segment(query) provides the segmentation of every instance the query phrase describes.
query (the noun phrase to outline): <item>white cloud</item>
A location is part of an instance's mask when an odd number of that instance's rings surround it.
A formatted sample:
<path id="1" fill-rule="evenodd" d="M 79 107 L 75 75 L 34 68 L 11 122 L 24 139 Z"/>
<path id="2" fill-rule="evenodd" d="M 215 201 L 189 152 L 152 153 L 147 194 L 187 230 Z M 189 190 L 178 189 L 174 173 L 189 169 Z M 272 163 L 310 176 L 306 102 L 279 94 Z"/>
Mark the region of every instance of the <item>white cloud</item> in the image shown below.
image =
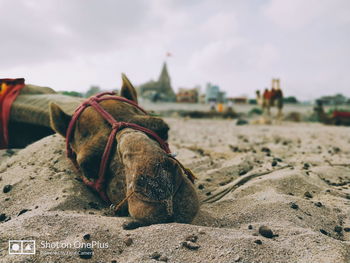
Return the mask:
<path id="1" fill-rule="evenodd" d="M 216 83 L 233 95 L 249 94 L 253 96 L 256 89 L 269 85 L 272 77 L 280 77 L 286 94 L 315 97 L 323 93 L 334 92 L 343 92 L 350 95 L 350 77 L 347 71 L 350 66 L 350 15 L 350 2 L 346 0 L 274 0 L 268 1 L 222 0 L 218 1 L 204 0 L 137 0 L 128 2 L 119 0 L 79 0 L 71 1 L 47 0 L 27 1 L 22 0 L 0 1 L 0 8 L 7 11 L 0 16 L 0 33 L 2 37 L 0 44 L 0 67 L 1 77 L 26 77 L 27 81 L 34 84 L 49 85 L 56 89 L 67 89 L 84 90 L 91 84 L 97 84 L 106 89 L 114 88 L 120 84 L 120 73 L 125 72 L 135 84 L 157 78 L 166 52 L 170 52 L 174 55 L 168 59 L 168 67 L 174 87 L 184 86 L 203 85 L 209 81 Z"/>

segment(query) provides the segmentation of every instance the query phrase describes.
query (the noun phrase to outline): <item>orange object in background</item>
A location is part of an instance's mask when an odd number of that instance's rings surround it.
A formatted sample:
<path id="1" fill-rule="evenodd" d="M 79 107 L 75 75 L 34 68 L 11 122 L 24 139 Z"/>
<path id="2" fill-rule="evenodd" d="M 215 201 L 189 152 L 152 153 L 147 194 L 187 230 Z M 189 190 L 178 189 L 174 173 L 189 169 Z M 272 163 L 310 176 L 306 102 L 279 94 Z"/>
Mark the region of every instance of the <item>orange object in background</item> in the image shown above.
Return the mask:
<path id="1" fill-rule="evenodd" d="M 24 78 L 20 78 L 16 79 L 0 79 L 0 149 L 8 148 L 9 139 L 8 126 L 10 114 L 11 107 L 13 102 L 19 94 L 20 90 L 25 86 L 25 82 Z"/>
<path id="2" fill-rule="evenodd" d="M 224 109 L 223 104 L 224 103 L 219 103 L 218 106 L 218 112 L 221 112 L 219 113 L 223 112 L 223 107 Z"/>

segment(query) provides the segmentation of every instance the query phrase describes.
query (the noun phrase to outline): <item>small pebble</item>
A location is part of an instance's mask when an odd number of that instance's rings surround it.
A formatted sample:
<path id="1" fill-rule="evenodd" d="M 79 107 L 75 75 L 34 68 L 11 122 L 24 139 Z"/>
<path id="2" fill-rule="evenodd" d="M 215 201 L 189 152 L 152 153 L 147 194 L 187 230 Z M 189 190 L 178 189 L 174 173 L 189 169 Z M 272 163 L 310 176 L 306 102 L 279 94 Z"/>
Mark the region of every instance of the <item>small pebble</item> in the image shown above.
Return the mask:
<path id="1" fill-rule="evenodd" d="M 117 263 L 117 260 L 112 260 L 111 263 Z"/>
<path id="2" fill-rule="evenodd" d="M 273 238 L 273 236 L 274 236 L 272 231 L 269 227 L 265 226 L 260 226 L 259 229 L 260 236 L 261 235 L 264 237 L 269 238 Z"/>
<path id="3" fill-rule="evenodd" d="M 272 151 L 270 149 L 266 147 L 262 147 L 261 150 L 263 152 L 268 152 L 268 153 Z"/>
<path id="4" fill-rule="evenodd" d="M 199 184 L 198 187 L 199 191 L 200 190 L 204 189 L 204 185 L 203 184 Z"/>
<path id="5" fill-rule="evenodd" d="M 328 236 L 329 235 L 328 232 L 323 229 L 320 229 L 320 232 L 323 234 Z"/>
<path id="6" fill-rule="evenodd" d="M 241 176 L 247 173 L 247 171 L 243 170 L 239 170 L 239 176 Z"/>
<path id="7" fill-rule="evenodd" d="M 251 226 L 250 224 L 248 227 L 249 230 L 252 230 L 253 228 L 252 224 Z"/>
<path id="8" fill-rule="evenodd" d="M 277 166 L 277 161 L 275 160 L 273 160 L 271 164 L 272 168 L 273 167 Z"/>
<path id="9" fill-rule="evenodd" d="M 7 193 L 11 191 L 13 187 L 12 185 L 5 185 L 3 189 L 3 193 Z"/>
<path id="10" fill-rule="evenodd" d="M 184 239 L 187 241 L 196 242 L 198 240 L 198 236 L 193 234 L 188 236 Z"/>
<path id="11" fill-rule="evenodd" d="M 241 261 L 239 260 L 241 259 L 239 255 L 237 255 L 234 259 L 235 262 Z"/>
<path id="12" fill-rule="evenodd" d="M 308 191 L 304 193 L 304 196 L 308 198 L 312 198 L 314 196 L 309 192 Z"/>
<path id="13" fill-rule="evenodd" d="M 262 244 L 262 241 L 258 239 L 259 240 L 256 240 L 253 242 L 257 244 L 260 245 Z"/>
<path id="14" fill-rule="evenodd" d="M 81 248 L 80 250 L 79 248 L 78 254 L 80 258 L 85 259 L 91 259 L 93 255 L 93 250 L 90 248 Z"/>
<path id="15" fill-rule="evenodd" d="M 197 244 L 193 242 L 189 241 L 185 241 L 181 243 L 182 246 L 188 249 L 192 250 L 196 250 L 200 248 L 201 247 Z"/>
<path id="16" fill-rule="evenodd" d="M 1 213 L 3 214 L 0 214 L 0 222 L 5 221 L 5 220 L 7 217 L 5 213 Z"/>
<path id="17" fill-rule="evenodd" d="M 162 255 L 158 252 L 154 252 L 149 256 L 153 259 L 158 260 L 161 256 Z"/>
<path id="18" fill-rule="evenodd" d="M 124 239 L 124 244 L 125 242 L 126 246 L 131 246 L 133 242 L 133 239 L 129 237 L 128 237 Z"/>
<path id="19" fill-rule="evenodd" d="M 290 206 L 292 209 L 298 209 L 299 207 L 296 203 L 292 202 Z"/>
<path id="20" fill-rule="evenodd" d="M 345 227 L 343 230 L 346 232 L 350 232 L 350 227 Z"/>
<path id="21" fill-rule="evenodd" d="M 308 163 L 304 163 L 303 168 L 303 169 L 307 169 L 306 170 L 310 168 L 310 164 Z"/>
<path id="22" fill-rule="evenodd" d="M 341 233 L 343 229 L 342 228 L 342 227 L 337 225 L 336 227 L 335 225 L 334 231 L 339 234 Z"/>
<path id="23" fill-rule="evenodd" d="M 31 210 L 29 209 L 22 209 L 18 214 L 17 216 L 19 216 Z"/>
<path id="24" fill-rule="evenodd" d="M 323 205 L 321 202 L 317 202 L 316 201 L 315 206 L 320 207 L 324 206 Z"/>
<path id="25" fill-rule="evenodd" d="M 89 234 L 85 234 L 83 237 L 84 240 L 90 240 L 91 235 Z"/>

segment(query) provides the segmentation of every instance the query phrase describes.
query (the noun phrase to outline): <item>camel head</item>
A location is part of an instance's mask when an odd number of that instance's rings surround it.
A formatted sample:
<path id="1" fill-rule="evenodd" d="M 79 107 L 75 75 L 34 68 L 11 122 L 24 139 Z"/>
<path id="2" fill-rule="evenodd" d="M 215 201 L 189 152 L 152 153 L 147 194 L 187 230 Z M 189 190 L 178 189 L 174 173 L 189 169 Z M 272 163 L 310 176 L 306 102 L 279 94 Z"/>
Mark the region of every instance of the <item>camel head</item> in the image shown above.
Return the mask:
<path id="1" fill-rule="evenodd" d="M 167 222 L 179 222 L 190 223 L 198 211 L 199 203 L 192 182 L 188 179 L 179 163 L 162 149 L 159 143 L 143 131 L 130 128 L 125 128 L 117 131 L 105 171 L 105 192 L 112 204 L 118 204 L 123 200 L 128 200 L 121 207 L 119 212 L 127 212 L 138 222 L 148 224 Z M 75 154 L 76 162 L 82 175 L 92 181 L 97 180 L 102 156 L 112 129 L 110 125 L 95 108 L 89 106 L 81 114 L 75 124 L 71 141 L 71 147 Z M 113 100 L 104 100 L 99 103 L 105 111 L 112 115 L 115 120 L 139 125 L 154 132 L 163 140 L 167 140 L 169 127 L 162 119 L 147 115 L 136 107 L 125 102 Z M 50 119 L 52 128 L 58 133 L 65 137 L 72 117 L 64 112 L 58 105 L 51 103 L 50 108 Z M 127 78 L 123 74 L 123 84 L 121 89 L 120 96 L 137 103 L 137 95 L 135 89 Z"/>

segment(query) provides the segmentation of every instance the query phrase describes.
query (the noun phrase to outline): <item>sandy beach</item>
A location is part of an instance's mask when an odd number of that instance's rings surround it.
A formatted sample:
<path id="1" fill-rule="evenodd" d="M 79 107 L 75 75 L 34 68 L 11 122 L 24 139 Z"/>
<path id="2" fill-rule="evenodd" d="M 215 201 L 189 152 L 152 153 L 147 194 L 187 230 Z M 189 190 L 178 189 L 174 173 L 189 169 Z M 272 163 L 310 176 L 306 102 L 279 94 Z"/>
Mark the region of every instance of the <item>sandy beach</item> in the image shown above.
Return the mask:
<path id="1" fill-rule="evenodd" d="M 159 224 L 127 231 L 121 228 L 127 217 L 114 217 L 98 197 L 83 185 L 65 157 L 64 139 L 57 135 L 47 137 L 20 151 L 0 151 L 0 218 L 0 262 L 178 262 L 231 262 L 294 263 L 298 262 L 317 263 L 350 263 L 350 128 L 330 126 L 314 123 L 300 123 L 284 122 L 278 125 L 251 125 L 237 126 L 234 120 L 218 120 L 166 118 L 167 123 L 171 126 L 169 143 L 172 151 L 178 153 L 177 158 L 194 171 L 198 178 L 195 184 L 202 203 L 200 211 L 192 224 Z M 8 240 L 36 240 L 36 255 L 8 255 Z M 94 241 L 95 246 L 89 251 L 94 253 L 91 259 L 82 259 L 77 254 L 80 248 L 74 246 L 69 248 L 48 248 L 46 243 L 71 244 L 90 243 Z"/>

